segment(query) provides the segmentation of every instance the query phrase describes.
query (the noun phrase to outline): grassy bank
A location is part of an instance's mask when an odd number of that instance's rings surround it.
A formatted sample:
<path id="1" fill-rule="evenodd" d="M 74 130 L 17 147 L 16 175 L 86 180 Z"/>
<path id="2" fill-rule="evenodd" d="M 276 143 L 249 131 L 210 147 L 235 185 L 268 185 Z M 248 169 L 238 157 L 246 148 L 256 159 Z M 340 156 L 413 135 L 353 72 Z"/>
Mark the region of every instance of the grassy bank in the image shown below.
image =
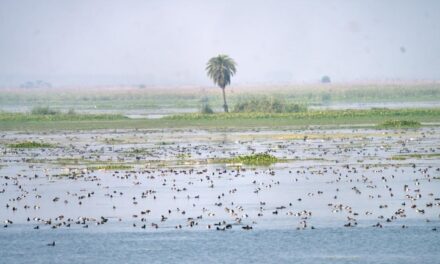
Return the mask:
<path id="1" fill-rule="evenodd" d="M 386 120 L 392 118 L 397 119 L 413 119 L 416 121 L 421 121 L 417 119 L 436 120 L 440 119 L 440 108 L 432 108 L 430 109 L 378 109 L 356 110 L 313 110 L 304 112 L 292 113 L 220 113 L 212 115 L 204 115 L 199 113 L 175 115 L 163 118 L 167 120 L 215 120 L 258 119 L 273 119 L 308 120 L 327 120 L 330 122 L 335 119 L 337 124 L 344 124 L 345 120 L 350 123 L 359 119 L 375 121 L 380 120 Z"/>
<path id="2" fill-rule="evenodd" d="M 23 131 L 30 130 L 80 130 L 103 129 L 122 129 L 189 128 L 222 128 L 259 127 L 259 128 L 268 127 L 308 126 L 313 125 L 361 125 L 365 124 L 376 125 L 392 120 L 396 121 L 401 120 L 419 122 L 440 122 L 440 108 L 433 108 L 431 109 L 383 109 L 361 110 L 339 110 L 311 111 L 295 113 L 234 113 L 224 114 L 224 113 L 205 115 L 201 114 L 188 114 L 176 115 L 158 119 L 129 119 L 123 116 L 117 115 L 69 115 L 65 114 L 45 116 L 38 115 L 10 113 L 4 113 L 0 114 L 0 130 L 19 130 Z"/>

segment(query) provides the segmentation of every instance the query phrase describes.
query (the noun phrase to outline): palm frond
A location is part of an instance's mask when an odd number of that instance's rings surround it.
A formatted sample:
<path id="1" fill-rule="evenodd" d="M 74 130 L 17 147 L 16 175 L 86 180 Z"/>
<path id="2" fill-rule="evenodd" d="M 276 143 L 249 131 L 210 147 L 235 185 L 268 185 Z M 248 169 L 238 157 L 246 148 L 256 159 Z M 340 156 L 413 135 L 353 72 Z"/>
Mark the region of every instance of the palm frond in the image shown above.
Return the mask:
<path id="1" fill-rule="evenodd" d="M 236 64 L 234 60 L 228 56 L 223 54 L 217 56 L 210 59 L 207 64 L 206 69 L 208 77 L 212 79 L 214 83 L 222 88 L 224 88 L 231 83 L 231 78 L 236 72 Z"/>

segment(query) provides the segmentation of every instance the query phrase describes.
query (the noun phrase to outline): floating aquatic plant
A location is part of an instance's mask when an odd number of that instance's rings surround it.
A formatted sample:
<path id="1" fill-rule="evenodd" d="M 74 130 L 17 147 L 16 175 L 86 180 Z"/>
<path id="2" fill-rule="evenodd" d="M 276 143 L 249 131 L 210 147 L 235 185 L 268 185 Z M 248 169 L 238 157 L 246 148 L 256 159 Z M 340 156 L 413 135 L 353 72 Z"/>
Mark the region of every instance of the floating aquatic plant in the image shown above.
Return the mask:
<path id="1" fill-rule="evenodd" d="M 242 163 L 248 165 L 270 165 L 274 163 L 279 162 L 278 158 L 272 155 L 265 153 L 257 153 L 259 154 L 244 155 L 233 158 L 228 161 L 233 162 L 237 162 Z"/>
<path id="2" fill-rule="evenodd" d="M 53 148 L 57 146 L 52 144 L 46 143 L 42 143 L 34 141 L 24 141 L 26 142 L 22 142 L 10 144 L 9 143 L 8 147 L 13 148 Z"/>

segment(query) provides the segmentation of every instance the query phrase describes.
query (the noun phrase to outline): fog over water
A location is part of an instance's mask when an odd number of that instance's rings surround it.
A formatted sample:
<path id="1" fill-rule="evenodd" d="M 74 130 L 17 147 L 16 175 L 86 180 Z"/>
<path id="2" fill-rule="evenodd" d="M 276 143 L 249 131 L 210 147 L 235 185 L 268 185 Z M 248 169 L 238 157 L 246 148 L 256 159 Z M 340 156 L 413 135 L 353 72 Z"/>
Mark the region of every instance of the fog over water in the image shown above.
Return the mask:
<path id="1" fill-rule="evenodd" d="M 440 1 L 406 1 L 402 0 L 374 1 L 281 1 L 234 0 L 212 1 L 153 1 L 65 0 L 1 0 L 0 5 L 0 86 L 19 85 L 26 81 L 43 80 L 56 85 L 142 84 L 151 85 L 203 85 L 211 83 L 203 70 L 209 58 L 220 53 L 228 54 L 238 62 L 238 72 L 232 84 L 260 84 L 309 83 L 318 82 L 323 75 L 328 75 L 336 82 L 391 80 L 440 80 Z"/>

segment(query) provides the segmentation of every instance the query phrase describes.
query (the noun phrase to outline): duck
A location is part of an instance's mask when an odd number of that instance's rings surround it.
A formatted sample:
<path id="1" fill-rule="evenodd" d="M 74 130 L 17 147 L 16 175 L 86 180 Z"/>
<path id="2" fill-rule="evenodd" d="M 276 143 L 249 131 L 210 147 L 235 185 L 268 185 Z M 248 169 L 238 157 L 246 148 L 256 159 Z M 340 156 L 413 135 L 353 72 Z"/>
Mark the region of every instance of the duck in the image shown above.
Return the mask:
<path id="1" fill-rule="evenodd" d="M 53 248 L 56 244 L 54 240 L 52 243 L 48 243 L 47 246 L 52 246 Z"/>

